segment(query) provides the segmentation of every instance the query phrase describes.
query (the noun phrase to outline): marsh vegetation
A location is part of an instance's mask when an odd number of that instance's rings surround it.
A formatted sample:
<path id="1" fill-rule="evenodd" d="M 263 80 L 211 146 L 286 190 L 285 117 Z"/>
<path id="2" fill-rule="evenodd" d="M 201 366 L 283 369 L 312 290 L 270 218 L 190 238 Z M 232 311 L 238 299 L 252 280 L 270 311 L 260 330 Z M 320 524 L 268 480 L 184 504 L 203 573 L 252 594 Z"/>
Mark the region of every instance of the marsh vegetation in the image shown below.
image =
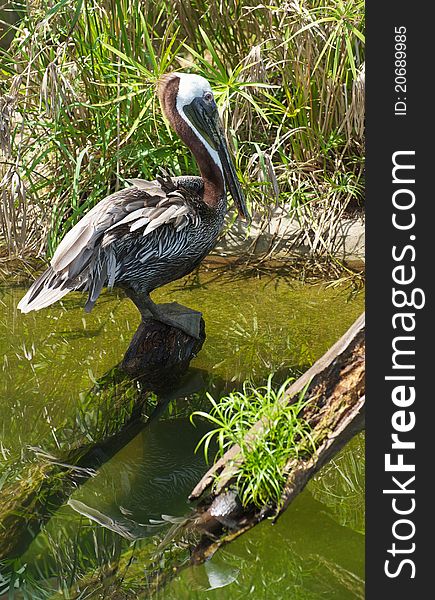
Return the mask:
<path id="1" fill-rule="evenodd" d="M 155 83 L 162 74 L 177 68 L 203 74 L 215 90 L 228 138 L 235 154 L 238 173 L 253 213 L 266 222 L 275 208 L 283 208 L 285 215 L 292 211 L 317 254 L 328 253 L 331 237 L 343 213 L 363 208 L 364 122 L 364 3 L 359 0 L 336 0 L 272 1 L 265 5 L 246 0 L 212 4 L 199 0 L 147 0 L 63 0 L 59 2 L 32 2 L 22 6 L 14 37 L 8 49 L 0 51 L 0 154 L 0 213 L 4 250 L 9 255 L 51 254 L 63 235 L 87 210 L 107 194 L 124 186 L 125 177 L 153 179 L 162 167 L 173 175 L 197 172 L 192 157 L 164 123 L 155 98 Z"/>
<path id="2" fill-rule="evenodd" d="M 209 421 L 212 428 L 203 436 L 198 445 L 203 447 L 205 457 L 208 463 L 210 443 L 217 441 L 218 449 L 215 455 L 216 459 L 222 457 L 232 446 L 239 445 L 241 453 L 241 462 L 233 476 L 239 498 L 243 506 L 248 506 L 252 503 L 259 507 L 270 506 L 279 507 L 286 479 L 285 474 L 285 466 L 290 459 L 312 454 L 316 448 L 310 433 L 310 424 L 301 414 L 307 403 L 302 392 L 296 402 L 282 406 L 282 399 L 292 380 L 287 378 L 280 386 L 276 386 L 270 374 L 266 385 L 257 387 L 245 380 L 240 391 L 234 391 L 216 401 L 208 392 L 207 396 L 211 404 L 209 412 L 195 411 L 190 418 L 201 417 Z M 265 422 L 263 432 L 247 442 L 247 433 L 261 420 Z"/>

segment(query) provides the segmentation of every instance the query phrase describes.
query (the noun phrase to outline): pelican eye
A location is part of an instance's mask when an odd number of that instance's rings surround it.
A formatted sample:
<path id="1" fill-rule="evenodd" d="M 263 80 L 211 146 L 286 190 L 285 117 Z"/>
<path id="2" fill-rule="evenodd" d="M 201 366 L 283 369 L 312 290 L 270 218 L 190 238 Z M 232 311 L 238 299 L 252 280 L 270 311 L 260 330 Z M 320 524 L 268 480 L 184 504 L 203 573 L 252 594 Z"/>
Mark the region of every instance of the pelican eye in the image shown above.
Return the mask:
<path id="1" fill-rule="evenodd" d="M 211 102 L 214 100 L 213 94 L 210 92 L 205 92 L 203 96 L 203 97 L 205 101 L 210 103 Z"/>

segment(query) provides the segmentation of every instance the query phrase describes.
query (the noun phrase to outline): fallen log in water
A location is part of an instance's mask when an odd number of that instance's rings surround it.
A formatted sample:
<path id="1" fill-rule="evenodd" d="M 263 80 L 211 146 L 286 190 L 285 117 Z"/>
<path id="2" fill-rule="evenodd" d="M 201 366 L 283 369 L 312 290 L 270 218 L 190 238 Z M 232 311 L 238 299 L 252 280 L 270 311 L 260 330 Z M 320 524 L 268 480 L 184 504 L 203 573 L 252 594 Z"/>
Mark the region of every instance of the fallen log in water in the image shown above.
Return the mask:
<path id="1" fill-rule="evenodd" d="M 5 475 L 6 479 L 0 493 L 0 560 L 13 558 L 22 554 L 41 527 L 68 498 L 72 491 L 138 433 L 161 407 L 157 406 L 151 416 L 145 406 L 146 392 L 153 391 L 166 403 L 173 395 L 178 381 L 186 371 L 192 358 L 200 351 L 205 339 L 205 324 L 201 319 L 200 339 L 195 339 L 178 329 L 156 321 L 152 318 L 142 321 L 136 332 L 121 364 L 113 368 L 97 382 L 78 407 L 75 423 L 80 422 L 79 428 L 73 423 L 66 423 L 64 428 L 71 431 L 71 439 L 65 440 L 65 450 L 53 449 L 51 440 L 41 441 L 40 447 L 34 450 L 33 460 L 24 463 L 20 470 L 14 465 L 6 465 L 1 475 Z M 131 379 L 140 380 L 140 388 Z"/>
<path id="2" fill-rule="evenodd" d="M 343 447 L 353 436 L 364 428 L 365 356 L 365 320 L 362 314 L 340 340 L 303 375 L 291 385 L 282 400 L 283 404 L 293 402 L 306 387 L 304 399 L 308 402 L 303 411 L 303 417 L 311 425 L 311 433 L 316 449 L 311 455 L 290 460 L 285 469 L 286 483 L 279 506 L 249 507 L 243 508 L 235 491 L 234 476 L 238 466 L 243 459 L 239 446 L 232 447 L 204 476 L 189 496 L 192 501 L 202 498 L 197 507 L 196 527 L 204 529 L 202 538 L 192 551 L 191 563 L 199 563 L 210 557 L 219 547 L 237 537 L 267 517 L 278 518 L 288 505 L 302 490 L 313 475 Z M 246 436 L 247 444 L 264 430 L 265 422 L 259 421 Z"/>

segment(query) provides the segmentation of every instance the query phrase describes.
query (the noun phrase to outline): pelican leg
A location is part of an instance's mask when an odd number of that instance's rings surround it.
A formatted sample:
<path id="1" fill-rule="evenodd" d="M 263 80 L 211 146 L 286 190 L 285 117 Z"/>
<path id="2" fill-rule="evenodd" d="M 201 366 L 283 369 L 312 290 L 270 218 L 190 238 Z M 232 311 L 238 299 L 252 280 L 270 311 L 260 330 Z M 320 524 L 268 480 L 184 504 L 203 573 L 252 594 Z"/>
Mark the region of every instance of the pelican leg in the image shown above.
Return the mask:
<path id="1" fill-rule="evenodd" d="M 125 289 L 127 294 L 140 311 L 143 320 L 151 317 L 170 326 L 178 328 L 190 336 L 196 339 L 200 339 L 201 323 L 202 313 L 188 308 L 175 302 L 156 305 L 151 299 L 148 294 L 139 294 L 129 289 Z"/>

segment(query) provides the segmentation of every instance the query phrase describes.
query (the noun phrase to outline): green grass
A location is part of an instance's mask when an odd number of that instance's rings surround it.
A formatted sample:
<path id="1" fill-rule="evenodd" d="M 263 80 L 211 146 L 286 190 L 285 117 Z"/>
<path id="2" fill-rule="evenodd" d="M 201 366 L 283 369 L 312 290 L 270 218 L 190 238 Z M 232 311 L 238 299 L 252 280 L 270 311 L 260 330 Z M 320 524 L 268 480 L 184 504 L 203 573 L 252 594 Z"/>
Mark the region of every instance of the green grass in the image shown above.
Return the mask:
<path id="1" fill-rule="evenodd" d="M 276 205 L 298 212 L 304 230 L 317 233 L 313 251 L 320 253 L 327 251 L 330 228 L 342 213 L 363 203 L 363 129 L 364 3 L 359 0 L 304 0 L 286 4 L 273 0 L 264 5 L 248 0 L 211 4 L 202 0 L 149 0 L 145 3 L 138 0 L 53 0 L 28 4 L 9 50 L 0 52 L 0 197 L 0 226 L 9 256 L 50 255 L 68 229 L 97 201 L 124 185 L 125 178 L 138 176 L 153 180 L 162 166 L 173 175 L 197 172 L 193 159 L 163 121 L 155 99 L 155 83 L 161 74 L 178 69 L 204 74 L 214 89 L 240 177 L 252 212 L 267 219 Z"/>
<path id="2" fill-rule="evenodd" d="M 217 442 L 216 459 L 222 457 L 228 449 L 235 445 L 240 446 L 240 453 L 235 462 L 234 479 L 237 492 L 243 506 L 253 504 L 258 507 L 270 506 L 279 507 L 286 479 L 286 466 L 291 459 L 298 459 L 312 453 L 315 448 L 310 435 L 310 426 L 300 413 L 308 401 L 304 398 L 305 389 L 301 392 L 297 400 L 291 404 L 281 402 L 292 379 L 287 379 L 277 390 L 273 388 L 272 376 L 268 377 L 267 385 L 257 388 L 248 382 L 244 383 L 242 391 L 233 392 L 217 401 L 207 394 L 212 405 L 211 412 L 197 411 L 192 414 L 192 418 L 198 416 L 208 420 L 214 427 L 203 437 L 198 446 L 203 445 L 204 453 L 208 461 L 211 442 Z M 261 420 L 263 425 L 253 436 L 248 435 L 252 427 Z"/>

